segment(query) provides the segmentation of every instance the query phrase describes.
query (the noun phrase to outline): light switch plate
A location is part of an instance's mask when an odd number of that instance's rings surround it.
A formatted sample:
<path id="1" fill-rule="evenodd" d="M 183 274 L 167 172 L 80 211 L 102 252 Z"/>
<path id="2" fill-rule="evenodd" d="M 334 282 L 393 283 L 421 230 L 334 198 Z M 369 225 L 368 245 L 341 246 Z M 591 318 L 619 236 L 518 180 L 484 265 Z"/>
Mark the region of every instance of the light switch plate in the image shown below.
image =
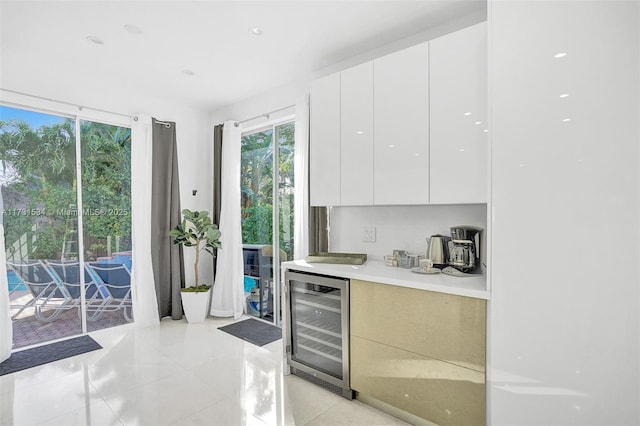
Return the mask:
<path id="1" fill-rule="evenodd" d="M 363 237 L 362 241 L 365 242 L 375 242 L 376 240 L 376 229 L 375 227 L 365 226 L 363 232 Z"/>

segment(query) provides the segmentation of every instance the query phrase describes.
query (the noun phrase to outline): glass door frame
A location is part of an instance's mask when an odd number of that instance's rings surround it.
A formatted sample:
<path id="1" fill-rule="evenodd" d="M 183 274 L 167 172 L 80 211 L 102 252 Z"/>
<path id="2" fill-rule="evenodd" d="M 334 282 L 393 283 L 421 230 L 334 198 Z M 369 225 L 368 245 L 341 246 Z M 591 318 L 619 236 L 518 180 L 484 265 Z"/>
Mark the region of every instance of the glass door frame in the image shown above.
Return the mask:
<path id="1" fill-rule="evenodd" d="M 279 167 L 280 153 L 278 141 L 278 133 L 277 128 L 282 125 L 295 122 L 295 114 L 290 114 L 259 125 L 243 128 L 241 133 L 241 137 L 262 131 L 272 130 L 272 142 L 273 146 L 272 161 L 273 176 L 272 191 L 272 239 L 271 243 L 273 250 L 272 264 L 273 272 L 273 280 L 274 302 L 273 306 L 274 314 L 273 316 L 275 325 L 280 326 L 282 322 L 281 313 L 282 304 L 280 256 L 279 214 L 280 210 L 279 185 Z"/>

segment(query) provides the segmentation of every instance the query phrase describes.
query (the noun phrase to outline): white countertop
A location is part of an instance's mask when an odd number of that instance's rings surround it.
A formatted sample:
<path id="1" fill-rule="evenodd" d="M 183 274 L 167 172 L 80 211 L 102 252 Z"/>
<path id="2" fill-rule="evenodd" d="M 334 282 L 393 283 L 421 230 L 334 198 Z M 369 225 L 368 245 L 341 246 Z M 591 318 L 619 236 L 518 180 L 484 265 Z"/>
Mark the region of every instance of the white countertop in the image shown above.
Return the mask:
<path id="1" fill-rule="evenodd" d="M 326 275 L 342 277 L 417 289 L 433 291 L 483 299 L 489 299 L 489 293 L 486 286 L 486 275 L 456 277 L 443 274 L 421 274 L 415 273 L 408 269 L 396 267 L 387 267 L 383 261 L 369 260 L 364 265 L 350 265 L 319 263 L 309 263 L 303 260 L 296 260 L 282 263 L 283 268 Z"/>

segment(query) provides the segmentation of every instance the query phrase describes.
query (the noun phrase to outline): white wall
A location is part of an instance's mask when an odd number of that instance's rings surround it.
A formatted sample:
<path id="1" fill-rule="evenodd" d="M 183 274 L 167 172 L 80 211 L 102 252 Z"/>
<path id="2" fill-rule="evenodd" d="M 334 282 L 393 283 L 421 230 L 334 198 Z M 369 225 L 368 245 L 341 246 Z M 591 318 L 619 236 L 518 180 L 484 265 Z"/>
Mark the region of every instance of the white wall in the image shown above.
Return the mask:
<path id="1" fill-rule="evenodd" d="M 475 205 L 396 206 L 346 207 L 333 207 L 330 216 L 330 251 L 338 252 L 367 253 L 368 259 L 377 260 L 382 260 L 383 256 L 392 253 L 394 249 L 402 249 L 407 250 L 412 254 L 424 255 L 426 251 L 426 237 L 436 234 L 450 235 L 450 227 L 458 225 L 473 225 L 486 229 L 486 205 Z M 376 228 L 376 242 L 362 242 L 364 226 Z"/>
<path id="2" fill-rule="evenodd" d="M 34 89 L 29 81 L 8 81 L 4 78 L 2 87 L 43 97 L 133 116 L 138 113 L 147 113 L 160 120 L 176 122 L 180 179 L 181 207 L 186 208 L 211 211 L 212 201 L 212 149 L 213 129 L 208 112 L 168 102 L 159 97 L 153 98 L 129 92 L 123 92 L 115 82 L 111 85 L 100 85 L 89 90 L 75 87 L 73 82 L 61 82 L 57 85 L 42 86 Z M 40 109 L 55 113 L 78 114 L 78 108 L 63 103 L 18 95 L 0 90 L 0 101 L 19 107 L 28 107 Z M 130 119 L 85 108 L 79 113 L 98 120 L 126 125 Z M 202 281 L 212 283 L 212 259 L 206 255 L 200 263 Z M 193 263 L 194 255 L 191 250 L 185 250 L 185 278 L 187 282 L 193 282 Z M 197 189 L 197 196 L 192 196 L 192 189 Z"/>
<path id="3" fill-rule="evenodd" d="M 640 164 L 639 83 L 639 2 L 604 1 L 495 1 L 489 3 L 490 38 L 492 178 L 492 295 L 489 311 L 489 419 L 493 425 L 640 425 L 639 277 L 639 175 Z M 553 58 L 560 51 L 568 54 L 562 58 Z"/>

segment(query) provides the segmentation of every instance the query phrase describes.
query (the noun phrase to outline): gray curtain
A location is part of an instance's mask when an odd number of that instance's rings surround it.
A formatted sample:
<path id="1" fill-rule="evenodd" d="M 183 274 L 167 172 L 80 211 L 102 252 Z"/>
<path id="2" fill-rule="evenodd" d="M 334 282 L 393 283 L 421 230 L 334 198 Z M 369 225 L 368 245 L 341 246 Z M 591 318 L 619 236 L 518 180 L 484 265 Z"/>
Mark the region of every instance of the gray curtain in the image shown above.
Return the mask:
<path id="1" fill-rule="evenodd" d="M 309 253 L 326 252 L 328 251 L 329 244 L 328 237 L 328 207 L 315 207 L 309 206 Z"/>
<path id="2" fill-rule="evenodd" d="M 222 146 L 223 124 L 214 126 L 213 155 L 213 202 L 212 223 L 219 225 L 220 223 L 221 199 L 221 182 Z M 216 263 L 214 260 L 213 265 L 213 273 L 214 279 L 216 274 Z"/>
<path id="3" fill-rule="evenodd" d="M 176 127 L 174 122 L 159 122 L 153 118 L 152 195 L 151 243 L 152 251 L 152 263 L 156 288 L 156 293 L 160 318 L 168 316 L 176 320 L 181 319 L 183 314 L 181 300 L 180 291 L 184 286 L 184 267 L 182 246 L 172 244 L 172 239 L 167 233 L 181 221 L 181 216 L 176 138 Z"/>

